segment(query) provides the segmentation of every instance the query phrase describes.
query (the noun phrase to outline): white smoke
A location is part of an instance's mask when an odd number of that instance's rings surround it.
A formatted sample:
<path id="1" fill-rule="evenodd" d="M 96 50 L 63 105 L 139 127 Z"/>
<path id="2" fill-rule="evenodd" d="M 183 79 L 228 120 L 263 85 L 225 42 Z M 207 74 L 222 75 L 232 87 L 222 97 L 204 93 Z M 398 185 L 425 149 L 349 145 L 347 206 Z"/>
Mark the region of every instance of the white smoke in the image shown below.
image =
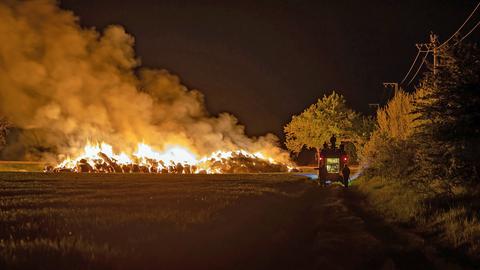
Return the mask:
<path id="1" fill-rule="evenodd" d="M 109 26 L 100 33 L 93 29 L 81 28 L 75 15 L 71 12 L 59 9 L 54 0 L 11 1 L 0 0 L 0 96 L 0 113 L 25 134 L 19 137 L 22 144 L 32 144 L 31 134 L 46 152 L 74 154 L 88 141 L 105 141 L 116 147 L 129 150 L 143 141 L 160 149 L 166 144 L 180 144 L 191 148 L 201 156 L 217 150 L 236 150 L 241 148 L 252 152 L 261 151 L 270 156 L 285 161 L 289 156 L 277 146 L 277 138 L 271 134 L 258 138 L 250 138 L 245 135 L 244 130 L 235 117 L 226 113 L 215 116 L 210 116 L 205 107 L 203 95 L 198 91 L 188 89 L 180 83 L 179 78 L 165 70 L 141 68 L 133 50 L 134 38 L 124 31 L 123 27 L 116 25 Z M 138 67 L 138 73 L 133 72 Z"/>

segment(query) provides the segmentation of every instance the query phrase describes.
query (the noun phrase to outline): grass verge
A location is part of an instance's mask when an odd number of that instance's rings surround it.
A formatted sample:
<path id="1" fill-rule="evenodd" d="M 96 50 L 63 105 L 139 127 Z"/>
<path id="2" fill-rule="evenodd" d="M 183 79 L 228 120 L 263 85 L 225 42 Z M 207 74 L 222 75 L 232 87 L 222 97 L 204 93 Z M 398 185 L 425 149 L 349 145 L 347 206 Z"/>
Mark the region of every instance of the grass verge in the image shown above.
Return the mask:
<path id="1" fill-rule="evenodd" d="M 371 177 L 363 176 L 356 180 L 355 184 L 360 192 L 366 195 L 369 203 L 390 222 L 405 224 L 415 227 L 419 231 L 430 238 L 442 247 L 464 254 L 470 259 L 474 261 L 480 261 L 480 198 L 471 194 L 465 190 L 457 190 L 455 196 L 447 198 L 441 198 L 430 195 L 423 194 L 410 187 L 406 186 L 399 181 L 376 176 Z"/>

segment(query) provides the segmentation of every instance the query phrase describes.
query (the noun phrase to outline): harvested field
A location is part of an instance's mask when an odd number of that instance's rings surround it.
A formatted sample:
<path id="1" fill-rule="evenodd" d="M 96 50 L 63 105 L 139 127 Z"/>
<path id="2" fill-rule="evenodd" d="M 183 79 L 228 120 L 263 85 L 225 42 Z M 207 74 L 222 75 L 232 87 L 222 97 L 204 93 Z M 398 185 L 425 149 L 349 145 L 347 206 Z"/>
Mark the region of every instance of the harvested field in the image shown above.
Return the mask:
<path id="1" fill-rule="evenodd" d="M 285 174 L 203 175 L 170 175 L 150 174 L 0 173 L 0 269 L 410 269 L 414 266 L 419 269 L 461 269 L 439 257 L 433 248 L 411 233 L 393 227 L 369 212 L 355 190 L 345 191 L 337 185 L 322 189 L 305 177 Z M 465 264 L 465 269 L 476 269 Z"/>
<path id="2" fill-rule="evenodd" d="M 253 206 L 262 208 L 279 200 L 292 200 L 302 194 L 308 186 L 297 176 L 279 175 L 178 175 L 120 174 L 86 174 L 0 173 L 1 214 L 0 243 L 0 262 L 8 268 L 34 268 L 40 264 L 72 269 L 72 264 L 79 269 L 112 267 L 119 268 L 153 265 L 171 265 L 193 266 L 200 262 L 210 266 L 221 264 L 221 260 L 208 262 L 210 255 L 228 252 L 232 256 L 235 251 L 229 249 L 233 241 L 244 248 L 253 251 L 253 247 L 249 247 L 249 235 L 236 240 L 235 230 L 237 222 L 244 220 L 256 212 L 251 203 L 260 198 L 267 204 Z M 184 259 L 189 257 L 191 264 Z"/>

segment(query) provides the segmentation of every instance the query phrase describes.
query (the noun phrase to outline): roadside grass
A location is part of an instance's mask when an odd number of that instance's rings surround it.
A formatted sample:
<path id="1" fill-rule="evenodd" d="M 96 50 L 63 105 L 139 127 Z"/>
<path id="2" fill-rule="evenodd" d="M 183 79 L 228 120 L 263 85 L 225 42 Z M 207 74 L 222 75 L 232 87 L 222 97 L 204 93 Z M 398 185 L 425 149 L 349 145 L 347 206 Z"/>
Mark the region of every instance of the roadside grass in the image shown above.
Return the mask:
<path id="1" fill-rule="evenodd" d="M 240 207 L 249 199 L 273 197 L 294 198 L 301 195 L 305 188 L 297 183 L 304 180 L 292 175 L 175 175 L 71 174 L 17 173 L 0 173 L 0 269 L 133 269 L 159 257 L 168 258 L 177 254 L 179 249 L 205 241 L 207 236 L 197 232 L 208 226 L 217 226 L 215 222 L 224 216 L 225 211 L 231 207 Z M 221 235 L 223 228 L 215 228 L 214 232 Z M 205 248 L 210 247 L 207 241 Z"/>
<path id="2" fill-rule="evenodd" d="M 363 176 L 356 179 L 356 184 L 361 192 L 367 195 L 369 202 L 373 205 L 390 220 L 405 223 L 415 223 L 423 221 L 420 218 L 422 214 L 426 212 L 426 208 L 422 203 L 426 198 L 420 194 L 406 188 L 400 183 L 389 180 L 378 176 L 369 178 Z"/>
<path id="3" fill-rule="evenodd" d="M 370 204 L 389 221 L 394 222 L 411 225 L 426 234 L 432 236 L 435 241 L 439 243 L 444 247 L 458 250 L 475 260 L 480 260 L 480 198 L 472 195 L 466 196 L 467 192 L 464 190 L 457 190 L 454 198 L 436 198 L 417 192 L 413 188 L 405 186 L 401 182 L 376 176 L 372 177 L 362 176 L 357 179 L 355 183 L 359 190 L 366 195 Z"/>
<path id="4" fill-rule="evenodd" d="M 470 211 L 464 207 L 457 207 L 443 212 L 439 212 L 432 221 L 432 225 L 439 227 L 440 231 L 444 232 L 441 240 L 446 244 L 451 244 L 456 248 L 465 249 L 471 255 L 478 255 L 480 252 L 480 224 L 479 215 L 472 215 L 471 211 Z"/>

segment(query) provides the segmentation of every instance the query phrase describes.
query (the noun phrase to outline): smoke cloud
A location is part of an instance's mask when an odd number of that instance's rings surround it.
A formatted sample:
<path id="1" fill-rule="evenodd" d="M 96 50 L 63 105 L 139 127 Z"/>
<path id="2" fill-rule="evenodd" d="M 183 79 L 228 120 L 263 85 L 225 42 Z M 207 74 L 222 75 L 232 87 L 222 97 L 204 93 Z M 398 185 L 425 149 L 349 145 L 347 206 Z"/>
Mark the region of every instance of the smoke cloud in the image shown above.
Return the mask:
<path id="1" fill-rule="evenodd" d="M 0 115 L 5 116 L 20 131 L 17 139 L 31 154 L 25 158 L 45 157 L 46 152 L 56 157 L 59 153 L 76 154 L 87 141 L 106 141 L 118 149 L 133 150 L 137 143 L 143 141 L 161 150 L 167 144 L 179 144 L 191 148 L 199 155 L 205 155 L 217 150 L 232 150 L 243 149 L 254 152 L 259 151 L 278 159 L 287 160 L 289 156 L 277 146 L 277 138 L 271 134 L 257 138 L 250 138 L 245 135 L 244 129 L 233 115 L 225 113 L 213 117 L 206 111 L 203 94 L 196 90 L 190 90 L 181 84 L 180 79 L 167 71 L 141 67 L 133 49 L 134 38 L 118 25 L 109 26 L 100 33 L 94 29 L 81 28 L 75 15 L 69 11 L 61 10 L 54 1 L 45 0 L 19 1 L 2 0 L 0 4 L 0 91 Z"/>

